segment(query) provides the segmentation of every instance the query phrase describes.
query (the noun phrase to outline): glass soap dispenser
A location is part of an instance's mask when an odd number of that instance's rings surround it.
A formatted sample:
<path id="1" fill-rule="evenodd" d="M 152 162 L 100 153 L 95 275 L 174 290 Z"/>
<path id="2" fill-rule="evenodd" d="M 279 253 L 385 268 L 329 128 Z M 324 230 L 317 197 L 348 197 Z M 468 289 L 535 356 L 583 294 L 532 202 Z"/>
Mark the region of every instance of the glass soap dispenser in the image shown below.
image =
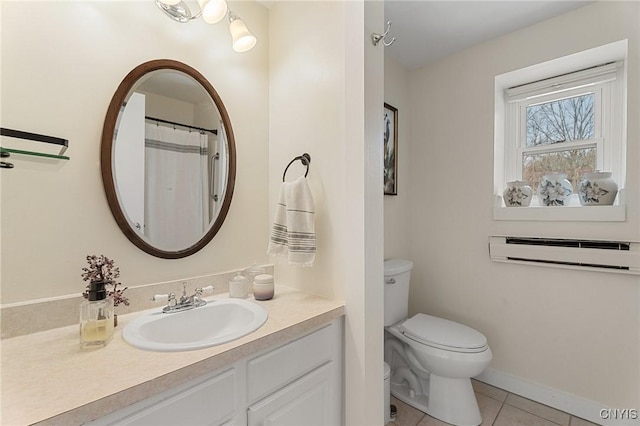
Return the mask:
<path id="1" fill-rule="evenodd" d="M 234 278 L 229 281 L 229 297 L 234 298 L 248 298 L 248 293 L 249 283 L 248 279 L 239 272 Z"/>
<path id="2" fill-rule="evenodd" d="M 88 297 L 80 306 L 80 348 L 102 347 L 107 345 L 113 336 L 114 330 L 114 310 L 113 299 L 107 296 L 104 281 L 92 281 L 89 286 Z"/>
<path id="3" fill-rule="evenodd" d="M 253 285 L 255 277 L 257 276 L 265 273 L 263 268 L 259 266 L 254 262 L 251 267 L 245 269 L 243 273 L 244 276 L 247 277 L 249 285 L 249 293 L 253 293 Z"/>

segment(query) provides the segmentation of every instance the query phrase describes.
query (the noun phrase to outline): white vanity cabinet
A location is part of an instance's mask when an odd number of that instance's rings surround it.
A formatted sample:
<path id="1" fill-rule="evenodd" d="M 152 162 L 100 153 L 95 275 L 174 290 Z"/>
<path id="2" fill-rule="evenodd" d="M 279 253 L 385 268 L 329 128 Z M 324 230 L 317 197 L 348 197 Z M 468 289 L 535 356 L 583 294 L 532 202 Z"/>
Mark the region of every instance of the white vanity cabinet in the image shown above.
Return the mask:
<path id="1" fill-rule="evenodd" d="M 247 425 L 254 426 L 263 425 L 322 426 L 343 424 L 343 319 L 339 318 L 308 334 L 279 346 L 237 361 L 227 367 L 122 409 L 89 424 L 93 426 L 120 425 Z"/>

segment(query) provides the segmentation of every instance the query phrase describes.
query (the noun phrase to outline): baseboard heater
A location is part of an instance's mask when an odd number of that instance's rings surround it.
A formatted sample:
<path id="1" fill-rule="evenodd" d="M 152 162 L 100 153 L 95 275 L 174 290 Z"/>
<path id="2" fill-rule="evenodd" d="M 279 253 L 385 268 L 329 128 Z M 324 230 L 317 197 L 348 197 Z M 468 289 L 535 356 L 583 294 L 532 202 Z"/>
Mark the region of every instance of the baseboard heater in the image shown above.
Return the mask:
<path id="1" fill-rule="evenodd" d="M 634 274 L 640 275 L 640 243 L 627 241 L 616 241 L 522 237 L 500 236 L 491 236 L 489 242 L 489 250 L 491 261 L 525 264 L 554 267 Z"/>

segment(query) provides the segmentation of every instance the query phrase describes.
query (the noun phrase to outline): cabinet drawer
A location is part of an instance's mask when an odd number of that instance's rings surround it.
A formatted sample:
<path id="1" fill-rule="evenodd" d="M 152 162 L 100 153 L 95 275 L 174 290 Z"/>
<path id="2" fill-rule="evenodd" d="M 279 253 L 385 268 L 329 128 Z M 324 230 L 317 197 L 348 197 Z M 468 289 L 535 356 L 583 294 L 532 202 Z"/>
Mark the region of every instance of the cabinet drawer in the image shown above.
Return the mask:
<path id="1" fill-rule="evenodd" d="M 332 359 L 336 346 L 341 344 L 337 325 L 330 324 L 320 330 L 285 345 L 273 351 L 248 361 L 248 400 L 250 404 L 262 398 Z"/>
<path id="2" fill-rule="evenodd" d="M 165 425 L 218 425 L 228 420 L 235 414 L 236 402 L 235 374 L 233 369 L 195 384 L 190 383 L 159 395 L 140 402 L 91 423 L 92 426 L 115 425 L 152 425 L 156 426 Z"/>

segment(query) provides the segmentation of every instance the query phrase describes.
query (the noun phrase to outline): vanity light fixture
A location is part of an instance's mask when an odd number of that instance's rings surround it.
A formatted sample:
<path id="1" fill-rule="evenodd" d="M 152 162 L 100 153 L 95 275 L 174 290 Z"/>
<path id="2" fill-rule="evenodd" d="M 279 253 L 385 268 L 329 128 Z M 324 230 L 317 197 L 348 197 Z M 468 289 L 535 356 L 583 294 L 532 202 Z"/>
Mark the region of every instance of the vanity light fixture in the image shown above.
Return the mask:
<path id="1" fill-rule="evenodd" d="M 248 29 L 246 25 L 235 13 L 228 9 L 228 6 L 225 0 L 198 0 L 200 11 L 194 15 L 184 0 L 155 0 L 156 5 L 168 16 L 175 21 L 182 23 L 186 23 L 201 16 L 206 23 L 213 24 L 220 22 L 228 14 L 229 28 L 232 36 L 233 48 L 236 52 L 245 52 L 251 50 L 257 42 L 256 38 Z"/>
<path id="2" fill-rule="evenodd" d="M 229 21 L 229 29 L 232 36 L 233 48 L 236 52 L 242 53 L 251 50 L 257 42 L 256 38 L 248 29 L 245 23 L 233 12 L 229 11 L 228 17 Z"/>
<path id="3" fill-rule="evenodd" d="M 225 0 L 198 0 L 198 3 L 201 9 L 204 21 L 210 24 L 214 24 L 220 22 L 225 16 L 227 14 L 228 8 L 227 4 Z"/>

